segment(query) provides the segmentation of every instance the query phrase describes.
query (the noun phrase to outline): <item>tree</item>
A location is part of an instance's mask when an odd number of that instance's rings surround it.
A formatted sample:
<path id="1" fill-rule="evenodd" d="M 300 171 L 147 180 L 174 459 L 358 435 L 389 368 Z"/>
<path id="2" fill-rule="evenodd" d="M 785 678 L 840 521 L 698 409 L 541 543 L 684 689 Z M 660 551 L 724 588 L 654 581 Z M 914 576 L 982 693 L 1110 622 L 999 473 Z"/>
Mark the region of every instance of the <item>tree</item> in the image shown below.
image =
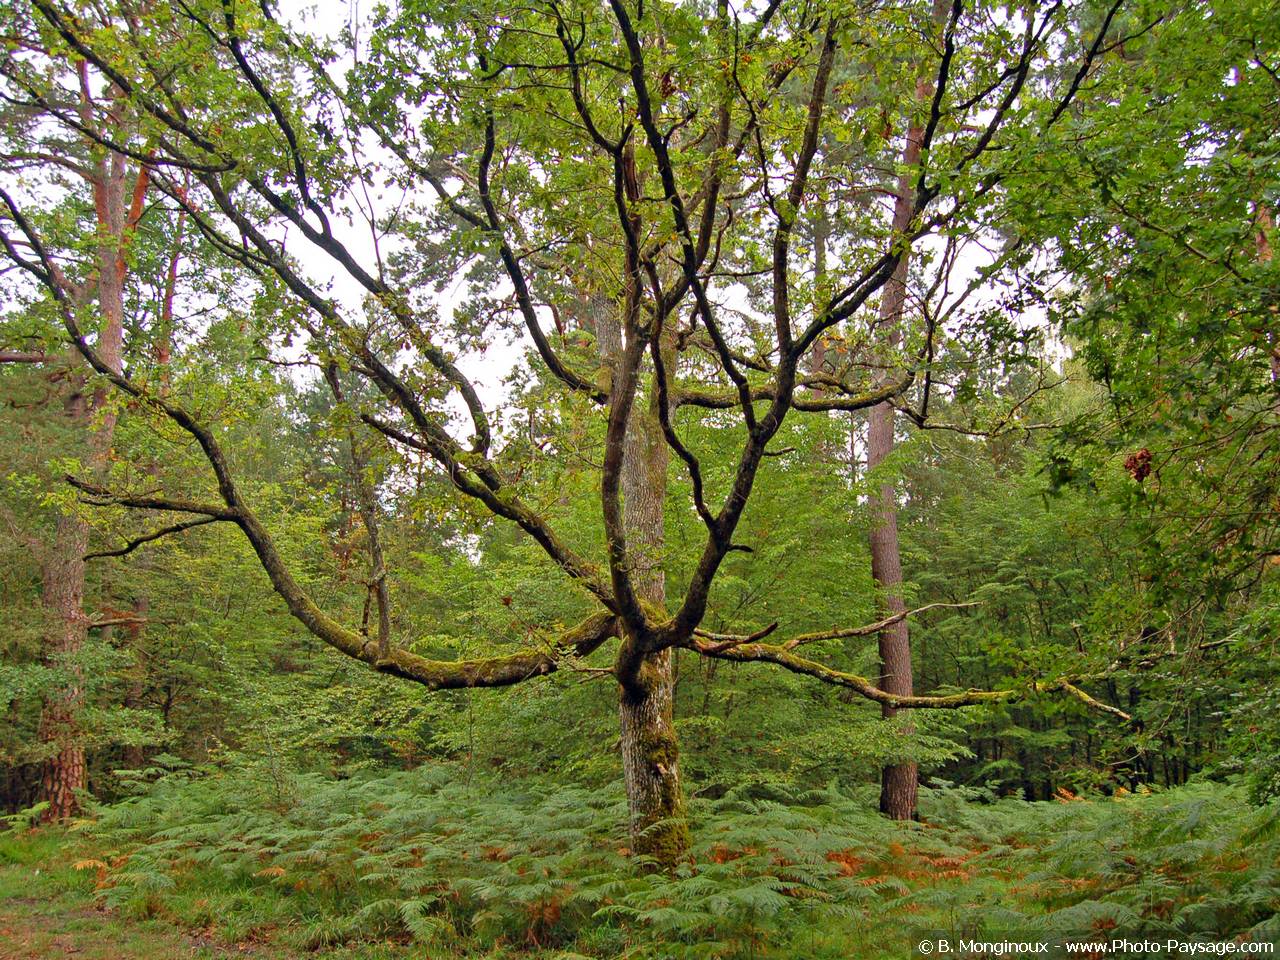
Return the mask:
<path id="1" fill-rule="evenodd" d="M 881 665 L 880 685 L 889 692 L 904 695 L 913 694 L 913 670 L 905 601 L 901 595 L 903 577 L 898 537 L 896 495 L 892 484 L 882 484 L 880 490 L 872 495 L 873 522 L 870 535 L 873 576 L 880 587 L 886 591 L 886 605 L 891 616 L 900 617 L 879 635 L 879 650 Z M 902 156 L 903 172 L 899 175 L 893 205 L 893 229 L 904 236 L 912 227 L 915 200 L 911 172 L 919 165 L 925 129 L 922 121 L 913 117 L 908 122 Z M 914 764 L 894 764 L 883 769 L 880 811 L 894 819 L 915 819 L 918 772 Z M 900 347 L 907 291 L 907 275 L 911 260 L 909 247 L 903 254 L 886 284 L 877 319 L 891 351 Z M 881 465 L 894 449 L 895 415 L 892 401 L 888 398 L 872 408 L 868 416 L 867 445 L 867 466 L 870 471 Z M 928 103 L 933 93 L 926 76 L 917 81 L 916 96 L 921 103 Z M 932 19 L 942 27 L 947 23 L 948 6 L 940 0 L 933 4 Z M 896 715 L 896 709 L 886 703 L 881 709 L 886 720 Z"/>
<path id="2" fill-rule="evenodd" d="M 58 287 L 60 297 L 80 311 L 92 306 L 101 316 L 95 348 L 99 362 L 115 374 L 121 374 L 129 248 L 146 200 L 148 177 L 146 166 L 95 145 L 95 138 L 120 134 L 129 122 L 130 106 L 116 91 L 94 92 L 86 63 L 57 62 L 41 46 L 41 39 L 17 19 L 7 24 L 14 49 L 28 48 L 61 70 L 55 77 L 21 74 L 30 101 L 10 107 L 4 119 L 10 138 L 0 158 L 7 175 L 51 173 L 53 189 L 61 189 L 69 177 L 86 187 L 89 207 L 76 227 L 85 231 L 70 263 L 48 262 L 46 281 Z M 48 620 L 44 662 L 67 672 L 67 683 L 45 696 L 38 736 L 45 754 L 39 797 L 48 804 L 44 815 L 54 820 L 69 817 L 78 807 L 77 793 L 86 788 L 86 769 L 79 714 L 84 700 L 78 658 L 90 626 L 108 629 L 120 623 L 139 626 L 129 615 L 97 616 L 85 612 L 85 558 L 90 542 L 90 524 L 73 509 L 58 514 L 52 542 L 42 547 L 41 596 Z M 78 438 L 83 468 L 90 477 L 102 474 L 109 458 L 117 417 L 114 404 L 101 384 L 91 383 L 79 353 L 48 352 L 38 340 L 36 349 L 5 351 L 0 362 L 35 363 L 63 367 L 57 399 L 65 419 Z M 51 123 L 51 113 L 74 119 L 71 131 Z"/>
<path id="3" fill-rule="evenodd" d="M 160 489 L 121 470 L 107 480 L 71 478 L 89 503 L 181 516 L 147 538 L 220 522 L 240 530 L 292 615 L 320 640 L 379 671 L 435 689 L 509 686 L 574 665 L 616 641 L 606 670 L 617 681 L 634 850 L 669 867 L 687 846 L 669 680 L 676 651 L 741 663 L 764 663 L 843 688 L 892 709 L 952 708 L 1058 689 L 1103 707 L 1066 677 L 995 690 L 917 695 L 880 686 L 798 649 L 893 629 L 911 612 L 767 643 L 779 623 L 737 635 L 703 629 L 726 558 L 755 549 L 738 537 L 757 481 L 792 414 L 866 410 L 915 398 L 914 420 L 928 422 L 929 366 L 945 304 L 935 303 L 877 372 L 857 348 L 831 373 L 812 373 L 811 351 L 889 298 L 914 246 L 931 236 L 981 237 L 1003 176 L 1068 107 L 1119 31 L 1119 0 L 1084 28 L 1060 5 L 969 9 L 957 1 L 937 20 L 924 8 L 768 5 L 741 15 L 723 2 L 706 15 L 692 5 L 611 1 L 607 16 L 591 4 L 545 3 L 526 8 L 408 2 L 376 13 L 365 40 L 347 37 L 345 74 L 334 50 L 235 0 L 152 6 L 117 3 L 107 21 L 74 4 L 32 0 L 30 15 L 61 60 L 82 63 L 140 118 L 135 128 L 86 128 L 65 110 L 52 116 L 93 140 L 104 154 L 143 164 L 154 188 L 261 291 L 258 309 L 272 313 L 277 348 L 298 351 L 344 395 L 350 422 L 384 437 L 402 465 L 425 455 L 469 507 L 523 530 L 561 573 L 581 618 L 570 627 L 548 623 L 507 651 L 461 661 L 426 658 L 396 631 L 395 590 L 377 593 L 379 630 L 347 626 L 320 606 L 262 518 L 217 412 L 113 364 L 101 330 L 57 281 L 57 237 L 44 232 L 20 188 L 5 188 L 7 255 L 46 289 L 76 350 L 142 414 L 179 429 L 208 465 L 208 491 Z M 526 380 L 556 417 L 589 423 L 599 441 L 599 524 L 591 537 L 567 536 L 525 497 L 522 450 L 503 408 L 466 373 L 468 354 L 514 324 L 530 348 Z M 820 140 L 865 138 L 872 167 L 828 156 L 821 178 L 850 189 L 894 169 L 912 189 L 894 217 L 872 207 L 833 243 L 842 268 L 812 283 L 796 223 L 826 192 L 813 178 Z M 694 513 L 703 530 L 691 557 L 677 557 L 663 538 L 663 510 Z M 685 440 L 696 426 L 734 432 L 737 453 L 712 464 Z M 25 49 L 6 55 L 7 97 L 41 105 L 22 77 L 44 61 Z M 838 54 L 859 63 L 863 96 L 831 89 Z M 945 299 L 953 257 L 929 258 L 929 288 Z M 451 313 L 429 296 L 433 283 L 466 287 Z M 364 299 L 338 297 L 313 277 L 333 270 Z M 669 460 L 688 481 L 688 502 L 668 503 Z M 880 115 L 912 117 L 901 136 L 878 135 Z M 1023 264 L 1004 250 L 990 258 L 985 276 Z M 371 528 L 371 582 L 385 584 Z M 899 165 L 907 129 L 918 152 Z M 358 243 L 346 224 L 364 223 L 370 240 Z M 366 490 L 363 511 L 373 517 L 379 503 Z"/>

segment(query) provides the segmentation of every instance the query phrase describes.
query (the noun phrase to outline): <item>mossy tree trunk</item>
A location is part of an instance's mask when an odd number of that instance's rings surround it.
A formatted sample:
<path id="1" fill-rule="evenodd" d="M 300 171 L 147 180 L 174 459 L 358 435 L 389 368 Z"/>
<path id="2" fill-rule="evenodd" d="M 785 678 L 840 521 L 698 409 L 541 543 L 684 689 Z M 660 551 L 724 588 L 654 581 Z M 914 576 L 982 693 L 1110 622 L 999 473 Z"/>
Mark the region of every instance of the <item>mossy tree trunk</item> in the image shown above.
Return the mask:
<path id="1" fill-rule="evenodd" d="M 689 838 L 679 768 L 679 746 L 674 726 L 675 650 L 669 649 L 645 656 L 634 683 L 620 686 L 619 712 L 624 776 L 629 804 L 631 839 L 636 853 L 656 859 L 663 867 L 671 867 L 687 853 Z M 633 577 L 639 597 L 659 610 L 665 607 L 665 581 L 662 565 L 664 530 L 663 512 L 668 454 L 651 400 L 649 408 L 634 411 L 628 431 L 623 476 L 625 514 L 634 564 Z"/>

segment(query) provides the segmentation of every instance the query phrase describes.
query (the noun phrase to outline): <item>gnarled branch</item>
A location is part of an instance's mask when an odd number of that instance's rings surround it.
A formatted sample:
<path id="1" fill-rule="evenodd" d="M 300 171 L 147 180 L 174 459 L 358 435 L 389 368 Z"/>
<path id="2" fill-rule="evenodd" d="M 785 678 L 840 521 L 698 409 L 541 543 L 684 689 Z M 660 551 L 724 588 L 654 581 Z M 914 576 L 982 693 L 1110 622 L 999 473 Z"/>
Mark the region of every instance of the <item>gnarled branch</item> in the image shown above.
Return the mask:
<path id="1" fill-rule="evenodd" d="M 837 670 L 794 653 L 785 646 L 759 643 L 725 644 L 707 643 L 695 637 L 681 645 L 706 657 L 744 663 L 771 663 L 798 674 L 809 676 L 828 684 L 848 689 L 869 700 L 897 709 L 955 709 L 975 705 L 1017 702 L 1041 693 L 1064 692 L 1089 706 L 1131 722 L 1131 716 L 1090 696 L 1072 682 L 1083 678 L 1060 679 L 1049 681 L 1032 681 L 1025 686 L 998 690 L 983 690 L 971 689 L 954 693 L 925 695 L 896 695 L 884 690 L 865 677 Z"/>

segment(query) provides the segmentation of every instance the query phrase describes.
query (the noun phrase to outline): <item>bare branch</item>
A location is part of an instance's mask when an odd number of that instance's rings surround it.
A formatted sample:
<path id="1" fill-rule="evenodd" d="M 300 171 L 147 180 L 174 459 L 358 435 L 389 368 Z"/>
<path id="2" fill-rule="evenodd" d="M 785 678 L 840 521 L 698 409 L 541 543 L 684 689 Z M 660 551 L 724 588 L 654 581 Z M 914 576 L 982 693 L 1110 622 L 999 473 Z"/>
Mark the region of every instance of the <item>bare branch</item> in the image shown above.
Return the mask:
<path id="1" fill-rule="evenodd" d="M 842 639 L 880 634 L 884 629 L 908 618 L 930 610 L 943 608 L 948 609 L 966 608 L 980 605 L 980 601 L 960 603 L 931 603 L 915 609 L 901 611 L 876 622 L 856 627 L 836 629 L 797 635 L 784 642 L 781 646 L 788 651 L 805 644 L 827 640 Z"/>
<path id="2" fill-rule="evenodd" d="M 748 643 L 753 643 L 765 638 L 777 630 L 778 622 L 774 622 L 750 635 L 739 635 L 716 633 L 699 629 L 694 629 L 694 636 L 713 642 L 699 649 L 705 649 L 710 653 L 718 652 Z"/>
<path id="3" fill-rule="evenodd" d="M 365 641 L 353 655 L 372 664 L 379 671 L 419 683 L 431 690 L 511 686 L 532 678 L 556 672 L 565 660 L 585 657 L 617 633 L 617 619 L 610 614 L 597 614 L 566 630 L 544 649 L 526 650 L 507 655 L 481 659 L 457 661 L 431 660 L 398 648 L 392 648 L 386 658 L 377 658 L 371 642 Z M 352 634 L 350 640 L 364 640 L 359 634 Z"/>
<path id="4" fill-rule="evenodd" d="M 115 550 L 95 552 L 84 555 L 83 560 L 87 561 L 93 559 L 124 556 L 132 552 L 143 544 L 157 540 L 168 535 L 185 531 L 206 524 L 222 521 L 231 520 L 231 517 L 205 516 L 193 520 L 185 521 L 162 528 L 149 534 L 132 539 L 123 547 Z"/>
<path id="5" fill-rule="evenodd" d="M 108 488 L 85 481 L 67 474 L 64 478 L 68 484 L 85 493 L 84 502 L 94 506 L 117 506 L 142 509 L 198 514 L 206 518 L 203 522 L 237 520 L 239 514 L 231 508 L 179 498 L 148 495 L 138 495 L 113 491 Z"/>

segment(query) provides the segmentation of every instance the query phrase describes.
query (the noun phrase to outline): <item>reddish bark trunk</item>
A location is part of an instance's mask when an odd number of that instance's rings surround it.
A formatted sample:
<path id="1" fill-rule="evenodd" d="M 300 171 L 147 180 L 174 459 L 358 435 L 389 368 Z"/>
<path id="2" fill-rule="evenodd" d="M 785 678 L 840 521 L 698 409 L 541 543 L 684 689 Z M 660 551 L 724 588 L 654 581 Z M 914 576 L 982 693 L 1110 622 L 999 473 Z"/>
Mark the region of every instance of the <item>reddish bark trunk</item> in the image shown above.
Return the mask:
<path id="1" fill-rule="evenodd" d="M 49 619 L 49 633 L 45 648 L 45 660 L 66 670 L 70 677 L 64 687 L 44 696 L 38 737 L 49 753 L 42 768 L 40 798 L 49 802 L 44 818 L 57 821 L 75 815 L 78 805 L 76 794 L 88 786 L 80 716 L 84 696 L 81 671 L 76 661 L 86 638 L 87 621 L 83 609 L 85 589 L 85 557 L 90 533 L 87 523 L 72 515 L 58 518 L 54 544 L 43 569 L 43 603 Z M 136 220 L 129 217 L 131 206 L 141 210 L 140 202 L 126 202 L 126 160 L 118 154 L 102 155 L 95 164 L 91 185 L 100 240 L 95 254 L 96 285 L 80 295 L 95 297 L 102 319 L 96 350 L 111 369 L 121 370 L 127 234 Z M 93 473 L 101 472 L 108 462 L 115 426 L 115 414 L 106 407 L 106 394 L 102 389 L 87 397 L 81 377 L 73 377 L 64 410 L 69 420 L 85 433 L 88 469 Z M 134 193 L 146 188 L 141 174 Z M 86 108 L 81 116 L 92 116 Z"/>
<path id="2" fill-rule="evenodd" d="M 46 661 L 52 665 L 65 667 L 69 674 L 67 683 L 45 697 L 38 729 L 38 738 L 47 755 L 41 770 L 39 799 L 49 802 L 43 817 L 50 820 L 65 819 L 75 814 L 78 804 L 76 793 L 86 787 L 85 757 L 78 722 L 83 696 L 78 667 L 73 663 L 86 635 L 83 608 L 84 577 L 82 557 L 88 546 L 88 527 L 76 518 L 62 515 L 57 522 L 54 544 L 43 569 L 43 601 L 49 624 L 45 652 Z M 83 419 L 85 404 L 83 395 L 78 392 L 67 402 L 68 412 L 78 419 Z"/>
<path id="3" fill-rule="evenodd" d="M 885 606 L 890 614 L 902 613 L 906 608 L 901 592 L 903 579 L 900 555 L 894 486 L 885 482 L 873 498 L 870 543 L 873 578 L 884 593 Z M 913 674 L 908 623 L 904 618 L 881 632 L 878 641 L 881 670 L 879 685 L 887 692 L 909 696 L 913 693 Z M 893 819 L 915 819 L 918 772 L 914 762 L 888 765 L 882 769 L 880 811 Z M 874 468 L 892 452 L 894 423 L 892 408 L 883 403 L 872 410 L 868 430 L 868 468 Z M 897 709 L 884 705 L 881 714 L 886 720 L 896 717 Z"/>
<path id="4" fill-rule="evenodd" d="M 906 610 L 901 588 L 903 581 L 897 523 L 897 508 L 893 484 L 883 483 L 871 498 L 872 524 L 870 539 L 873 578 L 883 592 L 888 613 L 899 614 Z M 880 686 L 890 693 L 908 696 L 914 693 L 909 627 L 905 617 L 879 634 L 878 647 L 881 666 Z M 882 769 L 880 811 L 895 820 L 916 819 L 918 771 L 915 763 L 890 764 Z M 893 231 L 900 236 L 910 229 L 915 200 L 913 181 L 921 153 L 923 127 L 916 123 L 908 126 L 902 158 L 903 172 L 899 175 L 893 214 Z M 911 251 L 908 245 L 883 292 L 878 319 L 891 354 L 900 345 Z M 894 451 L 894 407 L 887 402 L 873 407 L 869 415 L 867 449 L 868 470 L 876 468 Z M 923 78 L 917 82 L 916 100 L 926 102 L 932 93 L 931 83 Z M 932 13 L 935 23 L 946 23 L 947 5 L 943 0 L 935 0 Z M 894 707 L 882 706 L 882 716 L 888 720 L 898 713 Z"/>

